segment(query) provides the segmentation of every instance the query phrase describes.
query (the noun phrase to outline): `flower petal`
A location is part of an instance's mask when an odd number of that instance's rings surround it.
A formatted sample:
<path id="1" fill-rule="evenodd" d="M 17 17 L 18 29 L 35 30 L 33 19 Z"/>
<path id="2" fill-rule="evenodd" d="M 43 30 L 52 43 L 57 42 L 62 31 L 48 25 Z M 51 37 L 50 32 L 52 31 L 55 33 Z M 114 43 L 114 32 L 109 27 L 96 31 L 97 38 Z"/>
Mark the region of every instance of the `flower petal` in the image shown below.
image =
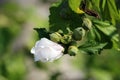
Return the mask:
<path id="1" fill-rule="evenodd" d="M 34 46 L 31 50 L 31 53 L 34 54 L 35 54 L 35 50 Z"/>
<path id="2" fill-rule="evenodd" d="M 39 60 L 43 62 L 47 62 L 48 61 L 52 62 L 52 61 L 57 59 L 61 57 L 63 55 L 62 51 L 63 53 L 64 48 L 60 45 L 54 42 L 49 40 L 46 38 L 41 38 L 41 40 L 37 41 L 35 45 L 36 46 L 31 49 L 31 53 L 35 54 L 34 55 L 34 57 L 35 61 L 39 61 Z"/>

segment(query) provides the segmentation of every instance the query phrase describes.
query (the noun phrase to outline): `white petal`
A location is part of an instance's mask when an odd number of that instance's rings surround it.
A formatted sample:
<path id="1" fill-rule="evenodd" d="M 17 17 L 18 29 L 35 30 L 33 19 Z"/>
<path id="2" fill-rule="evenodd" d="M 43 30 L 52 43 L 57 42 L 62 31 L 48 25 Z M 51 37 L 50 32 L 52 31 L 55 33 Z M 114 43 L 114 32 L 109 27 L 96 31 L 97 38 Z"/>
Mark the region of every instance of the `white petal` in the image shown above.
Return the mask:
<path id="1" fill-rule="evenodd" d="M 31 50 L 31 53 L 34 54 L 35 54 L 35 50 L 34 46 Z"/>
<path id="2" fill-rule="evenodd" d="M 37 41 L 35 47 L 39 47 L 44 46 L 54 47 L 54 49 L 59 50 L 64 50 L 64 48 L 60 45 L 54 42 L 49 40 L 50 39 L 45 38 L 41 38 L 41 40 Z"/>
<path id="3" fill-rule="evenodd" d="M 37 41 L 35 45 L 35 47 L 39 47 L 39 42 L 41 41 Z"/>
<path id="4" fill-rule="evenodd" d="M 37 41 L 35 45 L 36 46 L 31 49 L 31 53 L 35 54 L 34 55 L 34 57 L 35 61 L 39 61 L 39 60 L 43 62 L 51 61 L 49 62 L 51 62 L 56 59 L 60 58 L 63 54 L 62 51 L 63 53 L 64 48 L 60 45 L 47 39 L 48 38 L 41 38 L 41 40 Z"/>
<path id="5" fill-rule="evenodd" d="M 59 53 L 61 54 L 54 57 L 53 57 L 48 61 L 52 62 L 57 59 L 61 57 L 63 54 L 64 53 Z"/>
<path id="6" fill-rule="evenodd" d="M 40 47 L 38 48 L 36 48 L 36 50 L 35 61 L 41 60 L 43 62 L 49 61 L 53 59 L 53 60 L 57 58 L 55 57 L 57 57 L 62 53 L 57 52 L 57 51 L 50 47 L 41 47 L 43 48 Z"/>
<path id="7" fill-rule="evenodd" d="M 50 43 L 52 42 L 46 38 L 41 38 L 41 40 L 37 41 L 36 46 L 38 47 L 43 46 L 47 46 L 51 44 L 52 44 L 54 43 Z"/>
<path id="8" fill-rule="evenodd" d="M 56 59 L 57 59 L 61 57 L 62 55 L 63 57 L 63 53 L 59 54 L 61 55 L 56 56 L 55 60 Z"/>
<path id="9" fill-rule="evenodd" d="M 64 51 L 64 48 L 60 45 L 56 44 L 58 45 L 55 44 L 51 46 L 57 51 L 61 51 L 59 52 Z"/>

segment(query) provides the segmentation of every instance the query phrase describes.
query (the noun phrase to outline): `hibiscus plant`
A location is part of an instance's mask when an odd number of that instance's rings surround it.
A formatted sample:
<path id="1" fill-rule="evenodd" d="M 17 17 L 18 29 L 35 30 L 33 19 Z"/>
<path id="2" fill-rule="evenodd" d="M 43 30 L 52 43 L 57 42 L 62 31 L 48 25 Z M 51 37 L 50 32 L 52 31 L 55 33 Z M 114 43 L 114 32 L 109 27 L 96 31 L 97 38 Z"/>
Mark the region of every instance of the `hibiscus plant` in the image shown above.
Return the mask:
<path id="1" fill-rule="evenodd" d="M 116 24 L 117 25 L 119 25 L 120 17 L 120 10 L 118 13 L 114 0 L 95 0 L 97 1 L 91 0 L 59 0 L 58 2 L 53 4 L 50 8 L 49 23 L 49 29 L 47 30 L 44 28 L 34 28 L 34 30 L 36 30 L 38 32 L 40 40 L 36 42 L 35 48 L 34 46 L 31 51 L 34 54 L 35 58 L 36 61 L 41 60 L 42 62 L 51 61 L 52 61 L 59 58 L 60 56 L 64 54 L 68 54 L 71 56 L 76 56 L 74 55 L 85 53 L 91 55 L 96 54 L 100 54 L 103 49 L 109 49 L 113 48 L 119 51 L 120 50 L 119 45 L 119 35 Z"/>

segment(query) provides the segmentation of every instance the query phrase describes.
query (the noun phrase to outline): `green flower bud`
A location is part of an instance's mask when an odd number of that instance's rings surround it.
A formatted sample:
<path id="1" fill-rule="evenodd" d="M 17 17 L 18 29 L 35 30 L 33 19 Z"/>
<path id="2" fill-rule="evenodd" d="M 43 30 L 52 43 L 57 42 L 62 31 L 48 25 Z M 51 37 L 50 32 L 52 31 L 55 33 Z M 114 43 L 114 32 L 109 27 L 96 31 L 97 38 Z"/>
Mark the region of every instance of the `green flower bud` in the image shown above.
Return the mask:
<path id="1" fill-rule="evenodd" d="M 75 46 L 69 46 L 68 50 L 68 54 L 71 56 L 75 56 L 78 52 L 78 48 Z"/>
<path id="2" fill-rule="evenodd" d="M 74 40 L 81 40 L 85 35 L 85 31 L 82 27 L 78 27 L 80 28 L 76 28 L 73 32 L 73 35 L 72 36 Z"/>
<path id="3" fill-rule="evenodd" d="M 60 34 L 63 34 L 63 32 L 60 28 L 57 32 Z"/>
<path id="4" fill-rule="evenodd" d="M 62 43 L 67 44 L 70 42 L 71 42 L 72 38 L 71 39 L 71 35 L 64 35 L 62 39 L 61 40 Z"/>
<path id="5" fill-rule="evenodd" d="M 83 18 L 83 24 L 87 29 L 91 29 L 92 27 L 92 23 L 90 19 L 88 18 Z"/>
<path id="6" fill-rule="evenodd" d="M 58 32 L 57 32 L 50 34 L 50 39 L 55 42 L 60 42 L 60 41 L 62 37 Z"/>

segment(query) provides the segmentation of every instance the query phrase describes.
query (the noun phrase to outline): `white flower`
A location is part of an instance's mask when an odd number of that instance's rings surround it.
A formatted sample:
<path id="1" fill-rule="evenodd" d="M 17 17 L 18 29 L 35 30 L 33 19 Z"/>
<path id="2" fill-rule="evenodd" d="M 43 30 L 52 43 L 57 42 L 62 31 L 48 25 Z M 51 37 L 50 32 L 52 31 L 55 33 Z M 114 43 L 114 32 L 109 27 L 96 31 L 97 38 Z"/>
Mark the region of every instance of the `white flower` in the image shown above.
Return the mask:
<path id="1" fill-rule="evenodd" d="M 64 48 L 60 45 L 54 42 L 49 40 L 46 38 L 41 38 L 41 40 L 37 41 L 34 47 L 31 49 L 31 53 L 34 54 L 35 61 L 39 61 L 39 60 L 43 62 L 47 62 L 48 61 L 52 62 L 52 61 L 57 59 L 61 57 L 63 54 L 62 52 L 64 51 Z"/>

